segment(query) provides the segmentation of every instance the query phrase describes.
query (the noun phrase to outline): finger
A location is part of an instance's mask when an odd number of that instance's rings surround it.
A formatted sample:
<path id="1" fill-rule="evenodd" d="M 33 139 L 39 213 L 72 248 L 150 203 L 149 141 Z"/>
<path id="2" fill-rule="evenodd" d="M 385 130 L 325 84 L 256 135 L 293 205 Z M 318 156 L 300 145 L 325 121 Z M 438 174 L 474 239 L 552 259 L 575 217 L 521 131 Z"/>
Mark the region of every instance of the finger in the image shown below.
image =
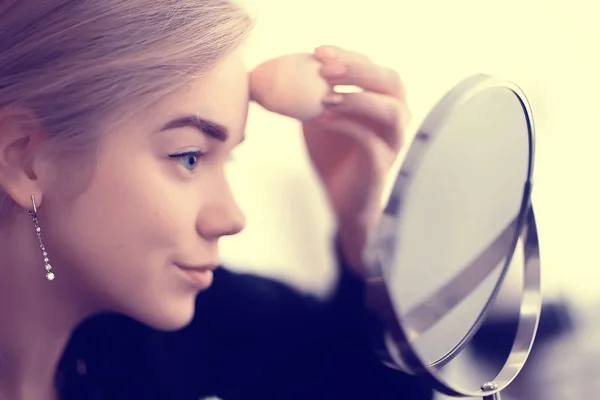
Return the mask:
<path id="1" fill-rule="evenodd" d="M 354 120 L 363 120 L 369 121 L 378 135 L 394 150 L 399 150 L 403 144 L 405 129 L 410 119 L 410 111 L 405 103 L 392 97 L 371 92 L 362 92 L 360 93 L 332 93 L 324 99 L 324 104 L 331 113 L 347 117 Z"/>
<path id="2" fill-rule="evenodd" d="M 314 57 L 323 63 L 336 62 L 348 63 L 352 62 L 356 62 L 373 63 L 366 55 L 356 52 L 347 50 L 336 46 L 327 45 L 318 47 L 314 52 Z"/>
<path id="3" fill-rule="evenodd" d="M 335 135 L 331 138 L 336 141 L 336 143 L 340 142 L 340 138 L 336 135 L 342 135 L 350 139 L 354 143 L 358 145 L 364 155 L 372 159 L 376 159 L 379 155 L 391 153 L 386 143 L 383 142 L 377 135 L 373 135 L 370 129 L 366 128 L 364 125 L 349 119 L 341 118 L 337 118 L 334 116 L 328 116 L 326 123 L 326 127 L 324 131 L 326 134 Z"/>
<path id="4" fill-rule="evenodd" d="M 389 68 L 379 66 L 374 64 L 356 63 L 332 63 L 324 65 L 320 68 L 320 74 L 324 78 L 333 86 L 340 85 L 348 85 L 357 86 L 365 90 L 388 95 L 400 99 L 405 99 L 405 91 L 404 86 L 397 72 Z"/>
<path id="5" fill-rule="evenodd" d="M 364 55 L 358 53 L 345 50 L 332 46 L 325 46 L 318 48 L 315 52 L 315 58 L 323 63 L 320 71 L 321 75 L 325 78 L 333 85 L 353 85 L 358 86 L 366 90 L 390 95 L 399 98 L 405 98 L 405 89 L 399 75 L 395 70 L 377 65 Z"/>

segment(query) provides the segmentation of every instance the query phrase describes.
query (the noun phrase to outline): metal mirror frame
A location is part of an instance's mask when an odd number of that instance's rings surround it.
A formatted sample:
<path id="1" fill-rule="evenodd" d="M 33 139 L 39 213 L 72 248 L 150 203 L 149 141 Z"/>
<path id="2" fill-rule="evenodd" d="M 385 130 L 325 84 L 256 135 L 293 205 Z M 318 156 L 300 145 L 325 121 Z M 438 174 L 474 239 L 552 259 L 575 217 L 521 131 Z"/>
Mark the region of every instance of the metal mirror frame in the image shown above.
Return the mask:
<path id="1" fill-rule="evenodd" d="M 534 125 L 530 105 L 523 91 L 513 83 L 481 74 L 463 80 L 443 97 L 423 122 L 403 162 L 385 208 L 383 216 L 363 255 L 368 268 L 367 285 L 367 306 L 375 313 L 372 330 L 375 348 L 381 360 L 388 366 L 423 377 L 439 392 L 453 397 L 468 397 L 499 398 L 499 392 L 507 387 L 518 375 L 526 362 L 535 338 L 541 312 L 542 301 L 541 288 L 541 274 L 537 228 L 531 200 L 532 179 L 534 159 Z M 485 319 L 502 285 L 519 241 L 523 244 L 523 287 L 517 332 L 510 352 L 505 363 L 493 381 L 483 382 L 479 391 L 470 391 L 444 381 L 436 372 L 439 362 L 427 365 L 411 345 L 411 333 L 399 318 L 392 303 L 384 275 L 385 267 L 393 265 L 397 226 L 401 211 L 402 198 L 429 146 L 456 108 L 480 93 L 493 88 L 504 88 L 513 92 L 522 105 L 528 127 L 529 151 L 528 177 L 524 185 L 523 199 L 517 221 L 517 233 L 501 275 L 493 293 L 474 325 L 466 336 L 450 353 L 443 357 L 447 361 L 460 352 L 476 332 Z"/>

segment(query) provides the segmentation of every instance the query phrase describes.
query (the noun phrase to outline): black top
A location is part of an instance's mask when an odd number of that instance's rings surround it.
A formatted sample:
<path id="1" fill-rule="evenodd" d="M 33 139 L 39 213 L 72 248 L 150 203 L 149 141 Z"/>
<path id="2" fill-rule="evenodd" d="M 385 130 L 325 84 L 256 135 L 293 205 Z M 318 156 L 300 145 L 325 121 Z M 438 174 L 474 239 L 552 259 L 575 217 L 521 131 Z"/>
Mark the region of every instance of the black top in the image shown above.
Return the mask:
<path id="1" fill-rule="evenodd" d="M 62 359 L 58 377 L 64 400 L 198 400 L 212 395 L 227 400 L 293 400 L 342 399 L 375 400 L 382 399 L 431 400 L 433 391 L 415 378 L 386 367 L 377 359 L 369 341 L 368 324 L 369 315 L 364 306 L 364 285 L 360 279 L 343 272 L 336 292 L 327 302 L 302 294 L 278 282 L 260 277 L 234 273 L 220 267 L 215 273 L 213 287 L 197 296 L 195 317 L 189 326 L 179 332 L 159 332 L 120 315 L 97 316 L 83 323 L 74 334 Z"/>

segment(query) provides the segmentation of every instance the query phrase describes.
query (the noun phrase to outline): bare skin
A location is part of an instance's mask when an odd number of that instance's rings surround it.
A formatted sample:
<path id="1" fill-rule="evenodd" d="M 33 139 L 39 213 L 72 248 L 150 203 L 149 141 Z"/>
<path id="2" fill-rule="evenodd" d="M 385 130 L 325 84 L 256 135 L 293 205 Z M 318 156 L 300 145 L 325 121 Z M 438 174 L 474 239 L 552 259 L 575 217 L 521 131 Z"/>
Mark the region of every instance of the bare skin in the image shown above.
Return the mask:
<path id="1" fill-rule="evenodd" d="M 218 238 L 240 232 L 246 222 L 230 192 L 223 170 L 229 153 L 243 138 L 249 101 L 248 74 L 238 52 L 182 93 L 164 99 L 155 110 L 147 110 L 102 135 L 96 160 L 56 160 L 41 151 L 45 135 L 31 123 L 31 114 L 21 109 L 0 110 L 0 186 L 23 210 L 7 225 L 0 227 L 0 320 L 4 323 L 0 336 L 0 399 L 56 399 L 54 377 L 58 361 L 74 328 L 84 319 L 103 310 L 123 313 L 157 329 L 174 330 L 184 327 L 193 317 L 195 296 L 210 285 L 210 276 L 200 285 L 191 281 L 180 267 L 214 267 L 219 263 Z M 321 48 L 315 56 L 324 64 L 323 75 L 333 83 L 356 84 L 365 88 L 363 96 L 351 95 L 330 109 L 328 115 L 304 125 L 308 149 L 322 178 L 338 219 L 340 242 L 356 273 L 362 273 L 360 250 L 378 218 L 378 206 L 385 177 L 400 148 L 405 107 L 401 92 L 389 92 L 389 87 L 398 86 L 397 77 L 356 54 L 335 48 L 337 56 Z M 44 265 L 32 222 L 25 209 L 31 209 L 31 194 L 37 201 L 43 240 L 57 278 L 52 283 L 45 280 Z M 227 137 L 218 139 L 184 123 L 180 118 L 189 116 L 214 122 L 229 131 Z M 327 66 L 335 63 L 347 65 L 347 75 L 327 76 Z M 355 185 L 357 178 L 363 189 L 357 194 Z M 331 155 L 323 159 L 320 150 Z"/>

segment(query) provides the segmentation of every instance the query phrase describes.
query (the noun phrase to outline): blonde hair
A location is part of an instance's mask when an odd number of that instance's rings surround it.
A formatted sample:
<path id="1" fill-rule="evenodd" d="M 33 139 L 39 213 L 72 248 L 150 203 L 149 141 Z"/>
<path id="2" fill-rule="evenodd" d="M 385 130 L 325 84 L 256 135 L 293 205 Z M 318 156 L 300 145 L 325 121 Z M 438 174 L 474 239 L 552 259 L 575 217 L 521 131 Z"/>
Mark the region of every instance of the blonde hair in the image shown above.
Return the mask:
<path id="1" fill-rule="evenodd" d="M 53 147 L 62 152 L 80 153 L 92 150 L 103 128 L 132 112 L 132 105 L 137 109 L 148 107 L 167 95 L 183 88 L 192 80 L 210 70 L 244 41 L 253 26 L 247 13 L 231 1 L 225 0 L 0 0 L 0 109 L 11 107 L 26 108 L 34 113 Z M 0 190 L 0 223 L 14 207 L 12 200 Z"/>

